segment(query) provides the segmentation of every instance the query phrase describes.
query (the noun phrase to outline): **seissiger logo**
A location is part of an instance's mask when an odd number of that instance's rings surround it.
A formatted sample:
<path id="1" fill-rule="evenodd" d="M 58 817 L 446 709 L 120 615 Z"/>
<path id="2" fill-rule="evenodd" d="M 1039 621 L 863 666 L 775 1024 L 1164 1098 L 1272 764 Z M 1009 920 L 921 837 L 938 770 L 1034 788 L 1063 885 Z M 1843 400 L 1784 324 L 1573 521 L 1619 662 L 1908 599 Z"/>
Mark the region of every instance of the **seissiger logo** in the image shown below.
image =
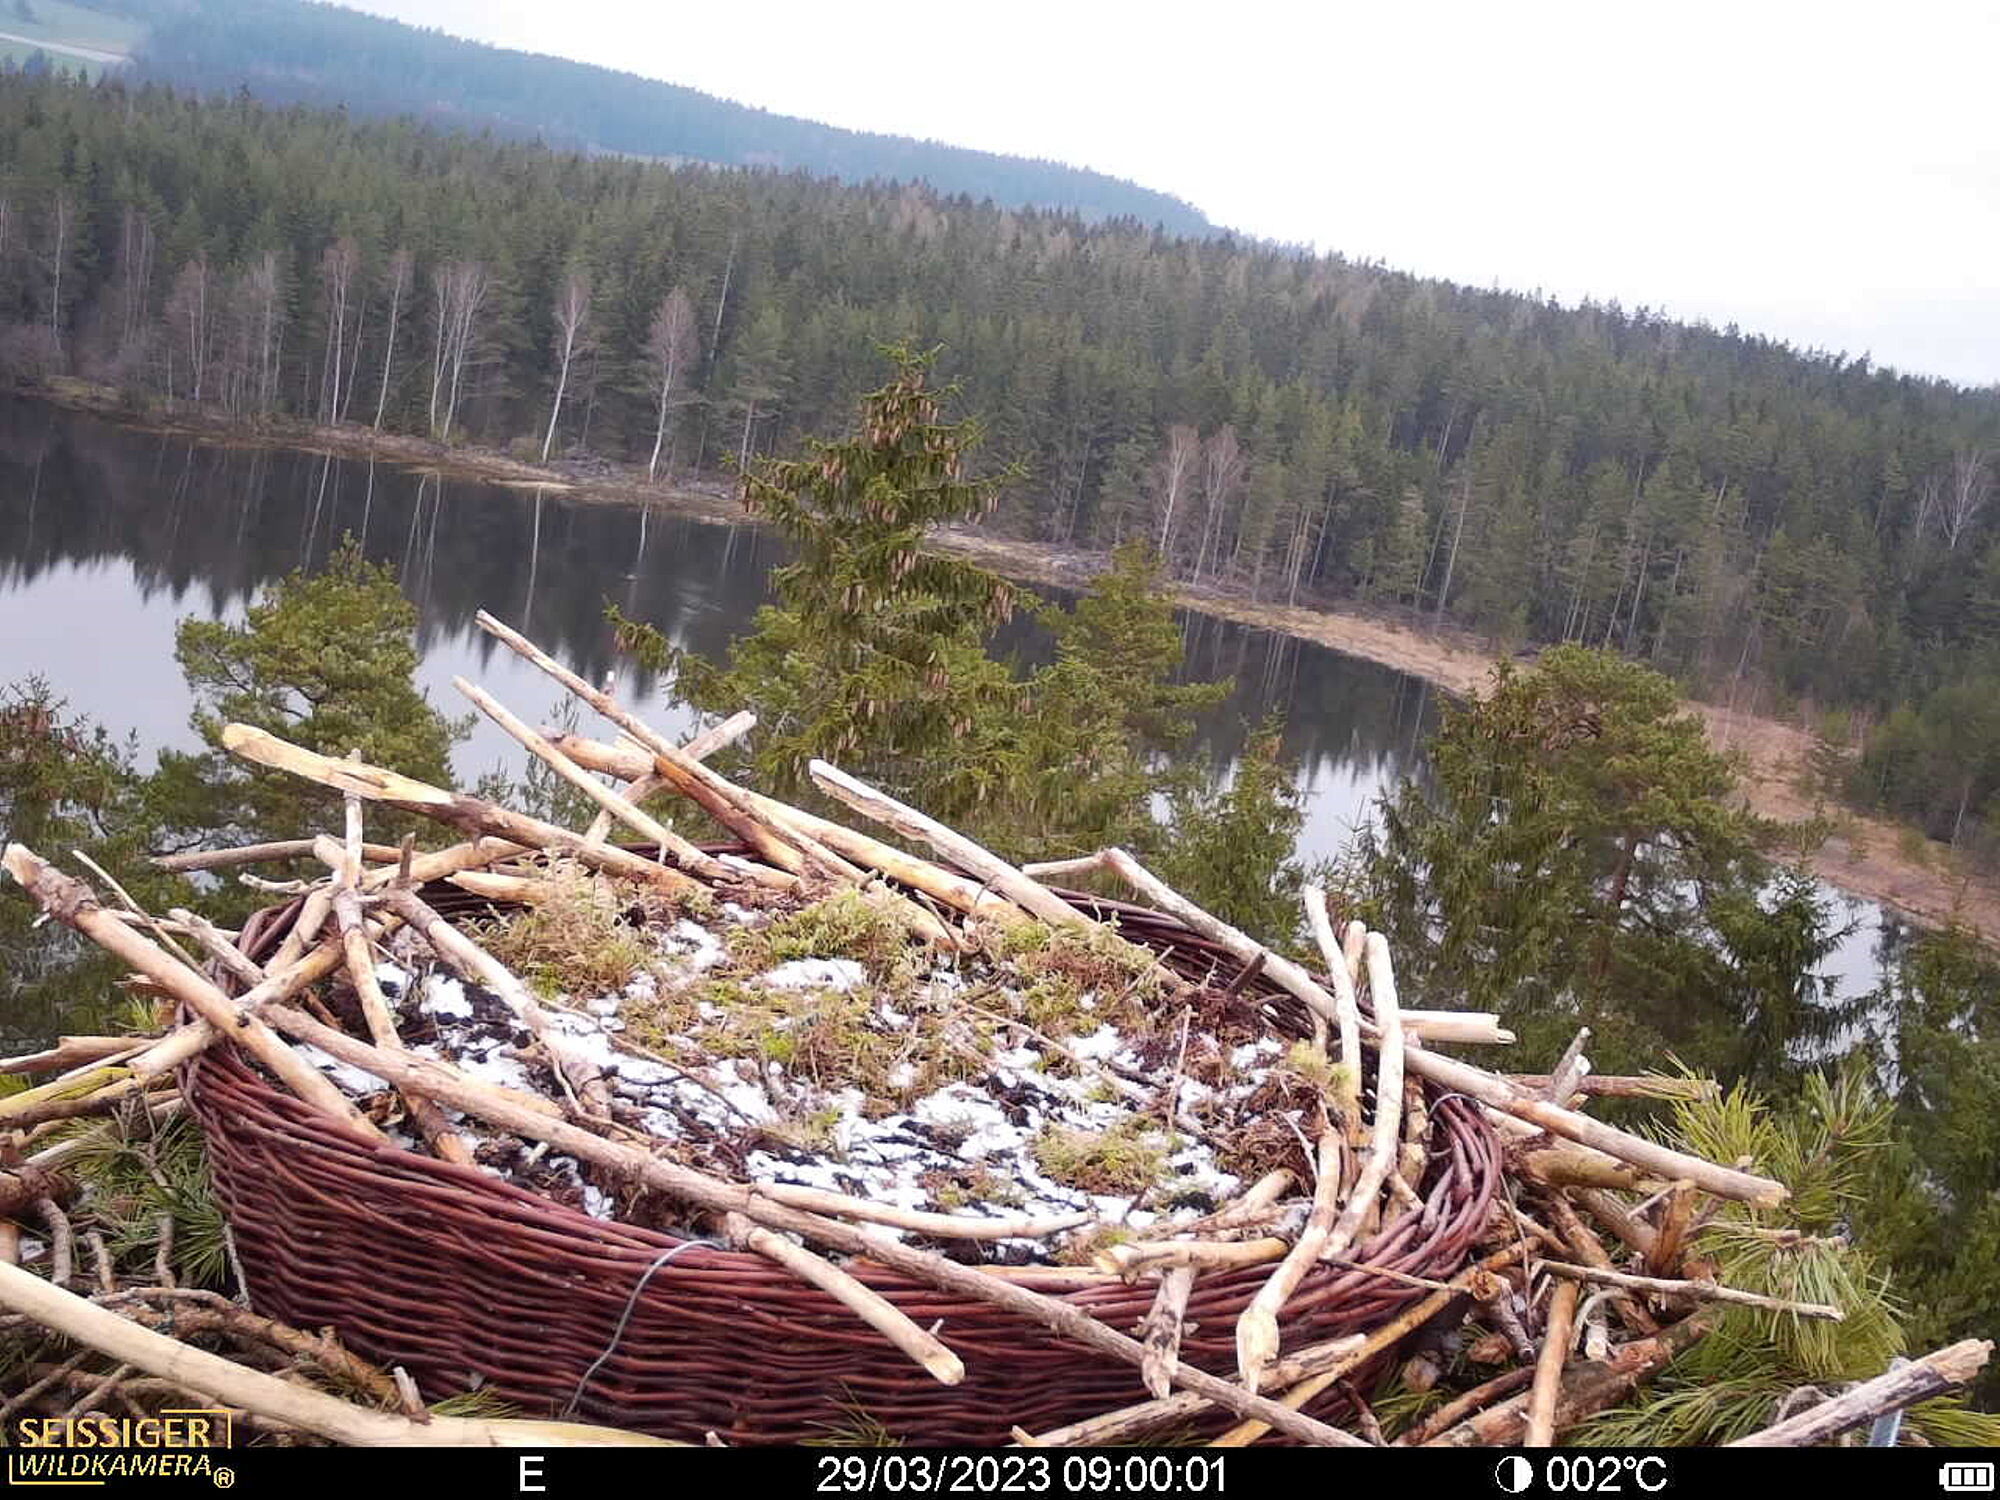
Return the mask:
<path id="1" fill-rule="evenodd" d="M 17 1422 L 7 1460 L 7 1484 L 21 1487 L 97 1485 L 135 1479 L 208 1479 L 219 1488 L 231 1488 L 236 1477 L 232 1469 L 216 1464 L 211 1450 L 229 1448 L 232 1436 L 230 1412 L 222 1409 L 174 1409 L 146 1418 L 114 1418 L 100 1414 L 71 1418 L 23 1418 Z"/>

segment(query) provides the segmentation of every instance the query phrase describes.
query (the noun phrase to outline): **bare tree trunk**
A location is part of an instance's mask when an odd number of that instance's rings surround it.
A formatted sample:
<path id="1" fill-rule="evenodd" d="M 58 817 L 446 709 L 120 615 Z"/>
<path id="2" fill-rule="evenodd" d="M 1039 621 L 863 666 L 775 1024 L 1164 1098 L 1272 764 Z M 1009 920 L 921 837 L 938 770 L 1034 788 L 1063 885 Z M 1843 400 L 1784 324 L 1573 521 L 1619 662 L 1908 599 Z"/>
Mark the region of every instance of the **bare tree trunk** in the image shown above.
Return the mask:
<path id="1" fill-rule="evenodd" d="M 327 322 L 321 369 L 320 421 L 330 424 L 338 421 L 342 407 L 343 378 L 346 372 L 346 350 L 348 314 L 355 274 L 359 264 L 359 247 L 351 237 L 342 237 L 327 247 L 322 259 L 321 270 Z"/>
<path id="2" fill-rule="evenodd" d="M 559 378 L 554 395 L 550 418 L 541 455 L 544 464 L 548 460 L 568 383 L 570 369 L 588 318 L 591 298 L 589 279 L 582 272 L 572 272 L 567 277 L 557 304 Z"/>
<path id="3" fill-rule="evenodd" d="M 54 199 L 55 238 L 52 268 L 52 288 L 50 302 L 50 325 L 52 341 L 56 352 L 60 354 L 62 349 L 60 320 L 63 274 L 68 251 L 68 239 L 73 209 L 67 193 L 58 193 Z"/>
<path id="4" fill-rule="evenodd" d="M 408 249 L 398 249 L 391 259 L 391 299 L 381 381 L 378 393 L 378 403 L 373 422 L 373 430 L 380 431 L 382 425 L 390 382 L 402 300 L 411 277 L 413 260 Z"/>
<path id="5" fill-rule="evenodd" d="M 1196 429 L 1185 424 L 1176 424 L 1168 429 L 1166 449 L 1156 473 L 1162 500 L 1162 514 L 1158 550 L 1170 577 L 1173 571 L 1172 552 L 1174 518 L 1182 493 L 1194 472 L 1200 450 L 1200 440 Z"/>
<path id="6" fill-rule="evenodd" d="M 672 397 L 679 371 L 697 347 L 692 303 L 683 288 L 675 287 L 661 303 L 649 330 L 648 353 L 654 365 L 659 389 L 655 438 L 648 466 L 648 482 L 656 479 L 663 445 L 672 410 Z"/>
<path id="7" fill-rule="evenodd" d="M 1471 495 L 1471 484 L 1469 476 L 1461 472 L 1459 483 L 1460 489 L 1460 500 L 1458 516 L 1447 558 L 1447 564 L 1434 615 L 1434 623 L 1441 620 L 1449 598 L 1449 592 L 1455 569 L 1455 563 Z"/>
<path id="8" fill-rule="evenodd" d="M 1943 524 L 1948 549 L 1955 551 L 1962 537 L 1986 505 L 1993 487 L 1988 454 L 1984 449 L 1962 450 L 1955 455 L 1944 493 Z"/>

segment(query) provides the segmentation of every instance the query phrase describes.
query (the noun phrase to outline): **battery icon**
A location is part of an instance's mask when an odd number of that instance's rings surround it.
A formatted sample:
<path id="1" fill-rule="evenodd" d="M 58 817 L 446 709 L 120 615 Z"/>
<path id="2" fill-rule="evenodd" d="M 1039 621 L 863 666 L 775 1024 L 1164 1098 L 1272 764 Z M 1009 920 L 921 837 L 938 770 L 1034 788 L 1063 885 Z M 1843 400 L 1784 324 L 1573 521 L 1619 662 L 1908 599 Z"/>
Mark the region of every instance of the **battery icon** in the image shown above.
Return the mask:
<path id="1" fill-rule="evenodd" d="M 1943 1491 L 1960 1493 L 1991 1493 L 1996 1488 L 1996 1465 L 1990 1462 L 1957 1462 L 1942 1464 L 1939 1474 L 1939 1484 Z"/>

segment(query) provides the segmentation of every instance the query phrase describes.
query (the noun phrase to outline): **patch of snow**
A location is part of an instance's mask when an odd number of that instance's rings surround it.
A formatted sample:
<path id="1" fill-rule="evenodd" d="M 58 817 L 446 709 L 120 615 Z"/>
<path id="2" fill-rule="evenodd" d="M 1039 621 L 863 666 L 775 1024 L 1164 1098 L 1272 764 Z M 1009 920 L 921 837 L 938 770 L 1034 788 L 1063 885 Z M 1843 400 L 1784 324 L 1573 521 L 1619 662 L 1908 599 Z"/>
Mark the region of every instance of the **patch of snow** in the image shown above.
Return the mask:
<path id="1" fill-rule="evenodd" d="M 473 1005 L 458 980 L 433 973 L 427 977 L 421 990 L 421 1005 L 425 1012 L 440 1020 L 451 1021 L 469 1021 L 474 1015 Z"/>
<path id="2" fill-rule="evenodd" d="M 855 988 L 866 982 L 866 972 L 858 962 L 850 959 L 809 958 L 788 961 L 760 976 L 767 987 L 785 990 L 800 990 L 813 989 L 844 992 Z"/>
<path id="3" fill-rule="evenodd" d="M 385 1091 L 389 1086 L 386 1082 L 365 1071 L 342 1062 L 312 1044 L 298 1043 L 292 1048 L 297 1055 L 326 1074 L 346 1095 L 363 1096 Z"/>

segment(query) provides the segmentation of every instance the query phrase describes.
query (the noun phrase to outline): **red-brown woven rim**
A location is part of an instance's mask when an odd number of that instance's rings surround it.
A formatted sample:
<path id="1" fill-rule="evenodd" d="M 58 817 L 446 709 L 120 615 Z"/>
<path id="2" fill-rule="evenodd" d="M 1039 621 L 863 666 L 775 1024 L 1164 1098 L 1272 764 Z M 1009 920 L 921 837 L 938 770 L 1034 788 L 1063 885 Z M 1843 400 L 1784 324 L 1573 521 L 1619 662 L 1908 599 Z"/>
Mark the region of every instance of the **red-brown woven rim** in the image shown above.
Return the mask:
<path id="1" fill-rule="evenodd" d="M 1136 1371 L 1013 1316 L 864 1264 L 849 1269 L 961 1354 L 968 1374 L 957 1387 L 938 1384 L 833 1301 L 761 1258 L 695 1243 L 658 1265 L 682 1240 L 568 1209 L 487 1174 L 367 1140 L 301 1103 L 225 1045 L 205 1052 L 185 1069 L 181 1085 L 208 1143 L 217 1195 L 229 1219 L 255 1310 L 301 1327 L 331 1327 L 360 1355 L 408 1369 L 429 1401 L 483 1387 L 527 1417 L 567 1416 L 699 1443 L 711 1430 L 733 1445 L 884 1438 L 922 1444 L 1004 1444 L 1013 1424 L 1038 1432 L 1146 1398 Z M 1438 1281 L 1464 1268 L 1499 1188 L 1499 1149 L 1490 1127 L 1469 1103 L 1426 1087 L 1431 1102 L 1430 1169 L 1418 1188 L 1425 1207 L 1401 1212 L 1354 1252 L 1356 1261 Z M 1425 1292 L 1374 1274 L 1323 1266 L 1310 1273 L 1283 1313 L 1286 1348 L 1376 1328 Z M 1269 1266 L 1202 1276 L 1190 1301 L 1183 1359 L 1221 1375 L 1234 1369 L 1234 1321 L 1269 1275 Z M 1170 917 L 1098 897 L 1068 896 L 1084 912 L 1118 918 L 1123 932 L 1199 983 L 1236 974 L 1241 966 Z M 1150 1308 L 1152 1287 L 1082 1281 L 1045 1290 L 1129 1333 Z M 291 926 L 297 903 L 257 913 L 240 940 L 252 958 L 267 954 Z M 1245 988 L 1268 1001 L 1279 1025 L 1302 1027 L 1303 1009 L 1259 978 Z M 1337 1419 L 1347 1398 L 1334 1386 L 1306 1410 Z M 1214 1414 L 1194 1429 L 1213 1433 L 1230 1420 Z"/>

